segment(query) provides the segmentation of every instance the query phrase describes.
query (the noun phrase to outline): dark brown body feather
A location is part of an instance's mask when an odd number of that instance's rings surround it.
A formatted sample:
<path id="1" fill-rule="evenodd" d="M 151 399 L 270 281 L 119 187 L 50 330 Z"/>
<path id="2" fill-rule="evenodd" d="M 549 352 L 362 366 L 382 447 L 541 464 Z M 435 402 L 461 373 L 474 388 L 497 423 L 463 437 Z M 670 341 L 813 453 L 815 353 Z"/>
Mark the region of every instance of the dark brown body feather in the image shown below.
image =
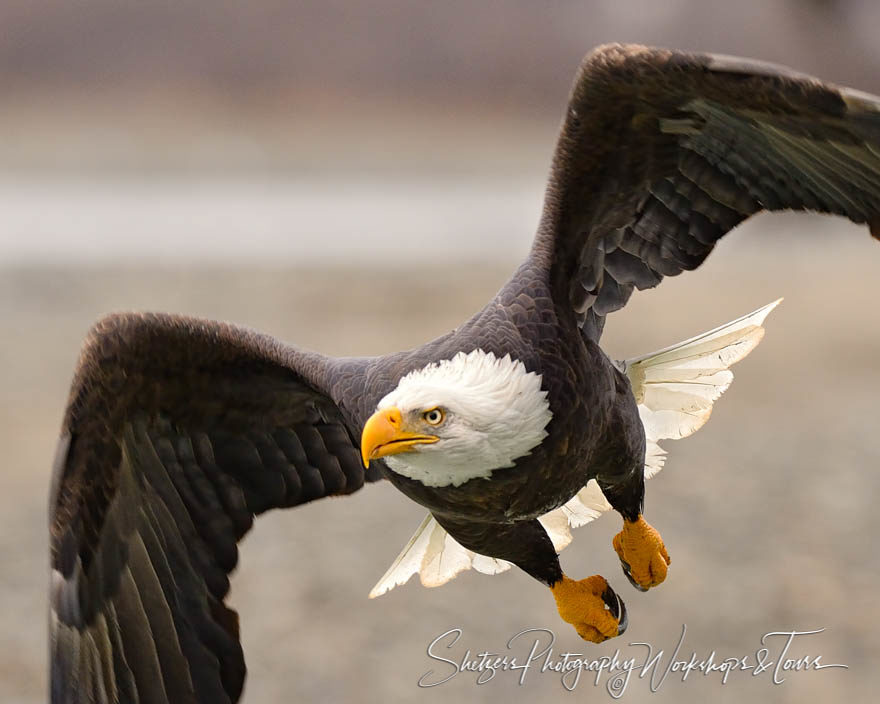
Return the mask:
<path id="1" fill-rule="evenodd" d="M 235 702 L 246 674 L 235 614 L 224 603 L 240 540 L 257 514 L 330 495 L 351 493 L 378 476 L 375 468 L 365 474 L 357 449 L 361 426 L 403 374 L 435 361 L 478 348 L 518 359 L 542 377 L 553 416 L 544 442 L 514 466 L 456 487 L 431 488 L 381 468 L 401 491 L 433 511 L 439 522 L 466 547 L 513 562 L 548 584 L 562 573 L 549 539 L 535 518 L 564 502 L 594 476 L 613 506 L 629 518 L 640 512 L 643 493 L 644 434 L 627 380 L 597 346 L 606 315 L 624 305 L 631 292 L 701 264 L 721 235 L 760 209 L 800 208 L 840 214 L 880 230 L 880 102 L 780 69 L 746 61 L 627 47 L 604 47 L 587 57 L 575 82 L 554 161 L 541 225 L 531 255 L 492 302 L 457 330 L 415 350 L 375 359 L 332 360 L 226 324 L 162 315 L 110 315 L 90 332 L 74 381 L 56 461 L 50 516 L 52 564 L 52 701 Z"/>

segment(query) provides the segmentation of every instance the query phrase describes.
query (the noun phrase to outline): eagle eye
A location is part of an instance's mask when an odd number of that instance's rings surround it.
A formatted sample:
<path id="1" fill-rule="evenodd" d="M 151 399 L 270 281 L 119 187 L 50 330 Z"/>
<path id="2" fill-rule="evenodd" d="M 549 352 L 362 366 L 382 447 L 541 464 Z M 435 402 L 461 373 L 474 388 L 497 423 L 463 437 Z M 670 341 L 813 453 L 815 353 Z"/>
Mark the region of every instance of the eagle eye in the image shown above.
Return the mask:
<path id="1" fill-rule="evenodd" d="M 422 415 L 423 419 L 429 424 L 435 426 L 441 424 L 445 418 L 445 414 L 441 408 L 436 407 L 425 411 Z"/>

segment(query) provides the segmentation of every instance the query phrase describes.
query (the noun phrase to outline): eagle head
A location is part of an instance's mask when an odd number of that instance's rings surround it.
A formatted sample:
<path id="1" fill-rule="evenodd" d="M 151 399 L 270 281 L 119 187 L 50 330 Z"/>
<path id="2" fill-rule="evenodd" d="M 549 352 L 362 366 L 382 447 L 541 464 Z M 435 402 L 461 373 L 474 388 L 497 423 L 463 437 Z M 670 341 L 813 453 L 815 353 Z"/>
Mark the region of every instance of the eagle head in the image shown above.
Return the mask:
<path id="1" fill-rule="evenodd" d="M 373 459 L 382 458 L 394 472 L 417 480 L 428 486 L 458 486 L 474 478 L 488 478 L 493 470 L 512 466 L 517 459 L 530 453 L 547 435 L 546 427 L 552 417 L 546 393 L 541 387 L 541 375 L 527 371 L 523 363 L 506 355 L 498 359 L 493 353 L 476 349 L 413 371 L 401 378 L 396 388 L 383 398 L 363 428 L 361 446 L 365 466 Z"/>

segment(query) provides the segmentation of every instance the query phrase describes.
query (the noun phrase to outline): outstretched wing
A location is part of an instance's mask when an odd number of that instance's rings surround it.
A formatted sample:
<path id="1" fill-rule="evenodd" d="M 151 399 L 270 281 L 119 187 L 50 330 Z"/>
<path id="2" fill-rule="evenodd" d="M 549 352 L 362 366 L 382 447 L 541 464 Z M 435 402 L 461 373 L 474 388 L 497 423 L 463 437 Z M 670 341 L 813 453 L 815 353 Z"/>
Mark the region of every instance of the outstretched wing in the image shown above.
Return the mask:
<path id="1" fill-rule="evenodd" d="M 858 223 L 868 223 L 874 236 L 880 236 L 880 99 L 769 64 L 731 57 L 691 54 L 633 46 L 608 45 L 588 54 L 576 78 L 556 150 L 541 224 L 531 256 L 550 270 L 555 301 L 574 309 L 587 336 L 598 340 L 607 314 L 624 306 L 633 290 L 654 287 L 664 278 L 701 265 L 717 240 L 750 215 L 763 210 L 799 209 L 842 215 Z"/>
<path id="2" fill-rule="evenodd" d="M 272 508 L 291 506 L 329 495 L 350 493 L 362 487 L 365 477 L 357 446 L 338 409 L 324 391 L 332 381 L 325 358 L 289 348 L 271 338 L 223 324 L 169 315 L 114 315 L 101 321 L 88 337 L 73 385 L 56 458 L 50 507 L 51 576 L 51 690 L 53 702 L 124 702 L 217 703 L 238 701 L 246 670 L 238 635 L 237 614 L 223 603 L 229 588 L 228 574 L 237 564 L 237 541 L 250 529 L 255 515 Z"/>

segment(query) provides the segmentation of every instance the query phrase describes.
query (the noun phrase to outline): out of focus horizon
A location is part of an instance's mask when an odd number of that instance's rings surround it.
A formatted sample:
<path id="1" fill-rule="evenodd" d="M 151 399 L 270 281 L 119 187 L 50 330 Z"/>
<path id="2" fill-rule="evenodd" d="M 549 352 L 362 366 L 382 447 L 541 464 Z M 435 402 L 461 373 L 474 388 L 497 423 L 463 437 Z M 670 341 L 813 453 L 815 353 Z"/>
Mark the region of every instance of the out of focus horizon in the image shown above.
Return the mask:
<path id="1" fill-rule="evenodd" d="M 880 23 L 880 6 L 865 0 L 819 0 L 641 3 L 622 1 L 533 3 L 522 0 L 496 3 L 294 2 L 120 4 L 107 0 L 78 3 L 7 1 L 0 6 L 0 89 L 4 97 L 0 128 L 7 137 L 0 142 L 0 261 L 19 265 L 135 261 L 194 265 L 243 261 L 267 264 L 409 261 L 438 241 L 432 258 L 476 258 L 501 250 L 515 260 L 526 250 L 539 216 L 544 180 L 572 76 L 584 53 L 601 42 L 622 41 L 749 56 L 785 64 L 829 80 L 880 93 L 880 50 L 870 29 Z"/>

